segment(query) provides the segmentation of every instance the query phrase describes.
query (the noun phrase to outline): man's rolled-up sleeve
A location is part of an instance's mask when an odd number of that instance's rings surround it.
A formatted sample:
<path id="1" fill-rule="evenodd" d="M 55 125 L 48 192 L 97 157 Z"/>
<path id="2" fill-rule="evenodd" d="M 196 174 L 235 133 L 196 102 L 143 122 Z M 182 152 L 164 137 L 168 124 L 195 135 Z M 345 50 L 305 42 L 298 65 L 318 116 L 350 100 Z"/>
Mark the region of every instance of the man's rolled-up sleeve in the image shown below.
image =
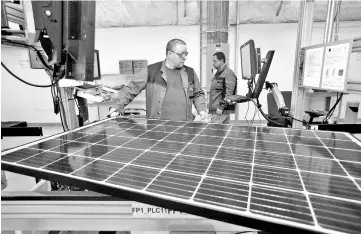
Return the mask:
<path id="1" fill-rule="evenodd" d="M 111 99 L 116 103 L 117 107 L 116 107 L 118 112 L 121 112 L 124 108 L 127 105 L 138 95 L 139 95 L 141 91 L 145 89 L 146 85 L 147 85 L 148 71 L 145 69 L 140 75 L 141 79 L 138 81 L 132 81 L 127 84 L 129 85 L 125 85 L 120 88 L 120 89 L 116 94 L 112 95 Z"/>
<path id="2" fill-rule="evenodd" d="M 201 87 L 200 84 L 199 79 L 195 71 L 194 74 L 194 92 L 193 103 L 198 113 L 199 113 L 202 111 L 206 111 L 206 107 L 205 96 L 204 92 Z"/>

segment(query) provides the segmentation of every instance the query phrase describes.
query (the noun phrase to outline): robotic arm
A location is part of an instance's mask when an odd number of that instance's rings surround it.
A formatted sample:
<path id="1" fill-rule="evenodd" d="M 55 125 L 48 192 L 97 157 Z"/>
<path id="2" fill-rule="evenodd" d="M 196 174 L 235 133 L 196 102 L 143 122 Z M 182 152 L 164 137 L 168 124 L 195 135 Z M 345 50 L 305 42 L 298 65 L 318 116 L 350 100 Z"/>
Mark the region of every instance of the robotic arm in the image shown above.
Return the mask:
<path id="1" fill-rule="evenodd" d="M 273 96 L 276 102 L 277 107 L 279 112 L 281 116 L 288 117 L 289 117 L 289 109 L 286 105 L 282 94 L 281 93 L 278 88 L 278 84 L 276 83 L 274 83 L 266 82 L 266 89 L 269 89 Z"/>

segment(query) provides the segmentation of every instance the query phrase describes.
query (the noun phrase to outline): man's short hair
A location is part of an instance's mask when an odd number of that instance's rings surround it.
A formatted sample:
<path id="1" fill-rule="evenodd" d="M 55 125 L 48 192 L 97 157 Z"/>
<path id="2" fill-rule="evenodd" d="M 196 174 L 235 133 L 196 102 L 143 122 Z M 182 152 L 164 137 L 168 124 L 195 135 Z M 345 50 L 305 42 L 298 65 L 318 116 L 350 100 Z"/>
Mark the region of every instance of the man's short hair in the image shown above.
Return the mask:
<path id="1" fill-rule="evenodd" d="M 223 52 L 217 52 L 212 56 L 216 56 L 218 60 L 224 59 L 223 60 L 223 61 L 225 64 L 226 60 L 225 56 Z"/>
<path id="2" fill-rule="evenodd" d="M 173 51 L 176 46 L 176 45 L 181 44 L 186 45 L 186 44 L 183 40 L 175 38 L 175 39 L 170 40 L 167 44 L 166 49 L 166 55 L 168 51 Z"/>

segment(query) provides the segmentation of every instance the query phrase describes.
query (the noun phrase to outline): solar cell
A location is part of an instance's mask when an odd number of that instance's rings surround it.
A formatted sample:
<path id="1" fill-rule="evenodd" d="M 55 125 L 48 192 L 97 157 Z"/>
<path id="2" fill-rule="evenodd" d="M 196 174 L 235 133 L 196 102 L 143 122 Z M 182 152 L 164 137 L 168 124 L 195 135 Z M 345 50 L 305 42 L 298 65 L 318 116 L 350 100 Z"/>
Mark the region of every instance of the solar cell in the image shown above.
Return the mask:
<path id="1" fill-rule="evenodd" d="M 219 124 L 193 123 L 159 120 L 136 119 L 120 117 L 106 120 L 3 152 L 1 157 L 2 169 L 30 175 L 50 180 L 65 181 L 84 186 L 88 189 L 151 204 L 180 210 L 189 213 L 258 229 L 293 233 L 297 229 L 302 232 L 313 231 L 325 233 L 357 233 L 361 228 L 361 143 L 348 134 L 305 130 Z"/>

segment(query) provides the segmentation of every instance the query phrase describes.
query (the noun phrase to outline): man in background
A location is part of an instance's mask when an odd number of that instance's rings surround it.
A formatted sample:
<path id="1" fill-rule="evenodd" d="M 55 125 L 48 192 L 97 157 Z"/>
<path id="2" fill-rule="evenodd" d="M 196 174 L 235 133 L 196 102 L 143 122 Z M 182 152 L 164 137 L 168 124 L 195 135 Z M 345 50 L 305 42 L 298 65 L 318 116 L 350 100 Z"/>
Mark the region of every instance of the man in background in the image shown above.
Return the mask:
<path id="1" fill-rule="evenodd" d="M 149 65 L 147 70 L 141 75 L 145 78 L 138 82 L 133 81 L 119 90 L 117 94 L 112 96 L 112 100 L 116 102 L 117 106 L 111 109 L 108 115 L 113 116 L 119 115 L 126 105 L 130 103 L 142 90 L 146 89 L 146 117 L 150 119 L 160 119 L 178 121 L 193 121 L 195 116 L 192 113 L 192 102 L 203 121 L 209 116 L 206 112 L 205 96 L 203 91 L 200 86 L 199 80 L 193 68 L 184 65 L 188 55 L 186 43 L 180 39 L 172 39 L 167 43 L 166 50 L 166 56 L 165 60 Z"/>
<path id="2" fill-rule="evenodd" d="M 209 97 L 209 114 L 216 114 L 217 108 L 220 102 L 226 98 L 231 95 L 235 95 L 237 86 L 237 78 L 233 71 L 225 65 L 226 59 L 224 53 L 218 52 L 213 55 L 213 66 L 217 71 L 214 76 L 211 82 Z M 226 107 L 223 111 L 223 115 L 228 115 L 228 116 L 223 123 L 229 123 L 229 115 L 235 113 L 235 105 L 231 105 Z"/>

